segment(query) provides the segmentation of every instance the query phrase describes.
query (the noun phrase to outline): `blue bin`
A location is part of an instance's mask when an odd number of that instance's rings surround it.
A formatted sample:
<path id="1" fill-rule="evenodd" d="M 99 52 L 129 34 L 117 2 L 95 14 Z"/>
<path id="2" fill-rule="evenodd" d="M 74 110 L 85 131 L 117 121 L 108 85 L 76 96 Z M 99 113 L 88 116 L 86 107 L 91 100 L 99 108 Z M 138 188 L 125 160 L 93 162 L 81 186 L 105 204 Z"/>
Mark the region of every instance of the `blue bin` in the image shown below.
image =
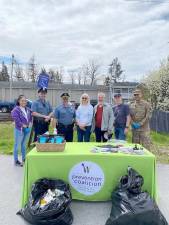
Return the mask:
<path id="1" fill-rule="evenodd" d="M 47 139 L 48 138 L 44 136 L 40 136 L 39 139 L 39 143 L 46 143 Z"/>
<path id="2" fill-rule="evenodd" d="M 59 144 L 63 142 L 64 138 L 61 136 L 56 136 L 55 139 L 55 143 Z"/>
<path id="3" fill-rule="evenodd" d="M 50 143 L 55 143 L 55 138 L 51 138 L 50 141 Z"/>

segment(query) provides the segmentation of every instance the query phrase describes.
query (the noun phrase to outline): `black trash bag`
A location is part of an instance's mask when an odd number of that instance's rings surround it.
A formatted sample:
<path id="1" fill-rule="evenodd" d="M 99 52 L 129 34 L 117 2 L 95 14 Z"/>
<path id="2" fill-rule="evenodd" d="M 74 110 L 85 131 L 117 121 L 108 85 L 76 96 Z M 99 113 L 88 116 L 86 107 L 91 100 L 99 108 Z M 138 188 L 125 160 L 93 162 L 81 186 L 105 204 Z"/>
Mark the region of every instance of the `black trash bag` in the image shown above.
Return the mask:
<path id="1" fill-rule="evenodd" d="M 143 184 L 143 177 L 136 172 L 135 170 L 130 167 L 128 167 L 128 175 L 122 177 L 120 180 L 119 186 L 116 188 L 112 194 L 112 210 L 111 208 L 110 218 L 107 220 L 106 225 L 168 225 L 167 221 L 166 220 L 160 211 L 157 205 L 147 192 L 143 192 L 142 193 L 141 188 Z"/>
<path id="2" fill-rule="evenodd" d="M 73 220 L 73 216 L 69 206 L 71 202 L 72 198 L 69 186 L 68 184 L 61 180 L 57 180 L 44 178 L 40 179 L 32 185 L 32 188 L 28 202 L 23 209 L 22 209 L 16 214 L 23 216 L 23 218 L 32 224 L 37 225 L 68 225 L 72 224 Z M 53 190 L 57 189 L 63 193 L 61 194 L 55 198 L 50 202 L 42 207 L 41 208 L 40 202 L 46 194 L 48 190 L 48 189 Z"/>

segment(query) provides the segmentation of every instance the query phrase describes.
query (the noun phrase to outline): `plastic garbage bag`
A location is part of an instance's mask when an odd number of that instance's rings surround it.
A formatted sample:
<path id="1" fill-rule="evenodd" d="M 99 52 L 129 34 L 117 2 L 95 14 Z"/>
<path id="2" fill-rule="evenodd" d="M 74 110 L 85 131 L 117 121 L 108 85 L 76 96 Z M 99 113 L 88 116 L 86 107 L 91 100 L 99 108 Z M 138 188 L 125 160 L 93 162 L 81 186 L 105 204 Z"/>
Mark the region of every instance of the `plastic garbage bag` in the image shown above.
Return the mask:
<path id="1" fill-rule="evenodd" d="M 130 167 L 128 167 L 128 175 L 122 177 L 120 180 L 119 186 L 116 188 L 112 194 L 112 207 L 110 215 L 110 218 L 107 220 L 106 225 L 166 225 L 168 224 L 166 220 L 160 211 L 157 205 L 147 192 L 143 192 L 142 193 L 141 188 L 143 184 L 143 177 L 136 172 L 135 170 Z"/>
<path id="2" fill-rule="evenodd" d="M 20 210 L 17 214 L 21 215 L 26 220 L 32 224 L 37 225 L 68 225 L 72 224 L 73 220 L 73 216 L 69 206 L 72 199 L 70 189 L 68 184 L 61 180 L 57 180 L 44 178 L 39 180 L 33 184 L 28 202 L 23 209 Z"/>

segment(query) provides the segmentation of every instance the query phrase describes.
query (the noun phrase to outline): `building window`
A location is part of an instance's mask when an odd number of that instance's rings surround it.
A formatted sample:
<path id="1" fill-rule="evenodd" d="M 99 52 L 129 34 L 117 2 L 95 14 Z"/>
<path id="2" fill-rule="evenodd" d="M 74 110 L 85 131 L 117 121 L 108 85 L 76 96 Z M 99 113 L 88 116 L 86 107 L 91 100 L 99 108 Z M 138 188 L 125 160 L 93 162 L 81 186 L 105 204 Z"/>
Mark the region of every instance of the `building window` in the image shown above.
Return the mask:
<path id="1" fill-rule="evenodd" d="M 121 89 L 115 88 L 114 89 L 114 93 L 121 93 Z"/>

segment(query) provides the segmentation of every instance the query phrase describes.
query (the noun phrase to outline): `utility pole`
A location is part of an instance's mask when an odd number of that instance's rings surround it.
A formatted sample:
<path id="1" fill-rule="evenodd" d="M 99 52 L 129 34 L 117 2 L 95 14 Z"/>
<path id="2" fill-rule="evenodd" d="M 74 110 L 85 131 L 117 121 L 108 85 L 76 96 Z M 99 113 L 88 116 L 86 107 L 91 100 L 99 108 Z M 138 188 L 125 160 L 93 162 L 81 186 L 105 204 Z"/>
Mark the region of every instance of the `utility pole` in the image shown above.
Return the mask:
<path id="1" fill-rule="evenodd" d="M 12 54 L 11 67 L 10 81 L 10 101 L 12 101 L 12 87 L 13 77 L 13 73 L 14 59 L 14 54 Z"/>
<path id="2" fill-rule="evenodd" d="M 108 66 L 110 67 L 109 70 L 109 75 L 110 73 L 109 80 L 109 101 L 112 106 L 112 100 L 113 96 L 112 89 L 112 80 L 114 71 L 114 67 L 113 62 Z"/>
<path id="3" fill-rule="evenodd" d="M 109 101 L 112 106 L 112 100 L 113 96 L 112 89 L 112 76 L 110 74 L 109 85 Z"/>

